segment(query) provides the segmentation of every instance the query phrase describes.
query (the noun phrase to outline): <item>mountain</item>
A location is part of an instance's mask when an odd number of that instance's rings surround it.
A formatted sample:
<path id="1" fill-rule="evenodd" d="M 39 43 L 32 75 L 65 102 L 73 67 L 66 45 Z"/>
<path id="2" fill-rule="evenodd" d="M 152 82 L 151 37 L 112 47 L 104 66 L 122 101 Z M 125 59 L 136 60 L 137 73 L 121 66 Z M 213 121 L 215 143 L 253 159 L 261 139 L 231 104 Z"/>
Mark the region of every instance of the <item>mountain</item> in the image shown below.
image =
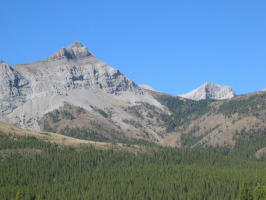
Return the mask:
<path id="1" fill-rule="evenodd" d="M 95 57 L 88 49 L 79 42 L 75 42 L 70 46 L 63 48 L 41 61 L 11 66 L 4 62 L 0 62 L 0 120 L 17 126 L 26 129 L 56 133 L 75 138 L 104 142 L 143 143 L 141 144 L 153 143 L 164 146 L 191 147 L 225 147 L 229 149 L 241 149 L 241 155 L 255 155 L 259 157 L 264 155 L 266 144 L 266 93 L 262 91 L 250 94 L 235 96 L 231 87 L 206 83 L 201 87 L 182 97 L 164 94 L 136 84 L 117 69 L 106 64 Z"/>
<path id="2" fill-rule="evenodd" d="M 182 95 L 179 95 L 182 97 L 194 100 L 211 99 L 221 100 L 222 99 L 229 99 L 235 96 L 235 92 L 233 90 L 230 86 L 224 86 L 215 84 L 210 82 L 207 82 L 198 88 L 186 94 Z"/>
<path id="3" fill-rule="evenodd" d="M 44 60 L 35 62 L 10 66 L 5 62 L 0 63 L 0 107 L 1 111 L 0 120 L 16 125 L 23 128 L 34 130 L 42 130 L 51 128 L 48 117 L 52 115 L 45 116 L 50 112 L 61 110 L 66 117 L 70 110 L 85 110 L 86 115 L 79 115 L 74 123 L 62 120 L 53 131 L 59 132 L 65 129 L 72 129 L 79 125 L 81 129 L 90 128 L 95 132 L 109 132 L 108 138 L 118 137 L 119 138 L 141 138 L 148 137 L 152 141 L 160 139 L 160 133 L 162 128 L 155 125 L 151 128 L 152 124 L 155 124 L 155 119 L 146 118 L 142 119 L 136 117 L 140 112 L 147 113 L 144 115 L 152 114 L 147 111 L 149 106 L 154 107 L 158 113 L 166 112 L 163 107 L 155 98 L 124 75 L 117 69 L 110 66 L 99 60 L 84 46 L 80 42 L 76 42 L 71 45 L 58 51 Z M 85 120 L 87 124 L 81 123 Z M 109 135 L 112 130 L 112 137 Z M 105 131 L 101 131 L 102 126 Z"/>

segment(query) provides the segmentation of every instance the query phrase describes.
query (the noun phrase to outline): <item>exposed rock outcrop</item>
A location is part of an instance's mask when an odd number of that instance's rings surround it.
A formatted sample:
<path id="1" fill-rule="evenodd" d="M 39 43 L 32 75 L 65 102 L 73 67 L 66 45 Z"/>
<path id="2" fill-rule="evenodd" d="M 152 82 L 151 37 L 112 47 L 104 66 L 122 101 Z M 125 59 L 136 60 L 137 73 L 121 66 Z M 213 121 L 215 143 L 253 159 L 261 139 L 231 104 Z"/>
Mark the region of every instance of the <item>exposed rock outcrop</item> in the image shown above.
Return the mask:
<path id="1" fill-rule="evenodd" d="M 0 75 L 1 73 L 0 80 L 0 109 L 1 111 L 0 116 L 2 116 L 11 112 L 16 108 L 26 102 L 26 96 L 31 93 L 31 88 L 30 90 L 29 82 L 18 72 L 14 70 L 14 68 L 3 62 L 1 62 L 0 65 Z"/>
<path id="2" fill-rule="evenodd" d="M 235 96 L 235 93 L 231 87 L 229 86 L 218 85 L 210 82 L 207 82 L 200 87 L 186 94 L 180 95 L 178 95 L 182 97 L 194 100 L 211 99 L 220 100 L 225 99 L 229 99 Z"/>
<path id="3" fill-rule="evenodd" d="M 48 60 L 52 60 L 65 58 L 70 59 L 76 59 L 86 57 L 92 55 L 92 53 L 88 51 L 88 48 L 84 46 L 78 41 L 76 41 L 71 45 L 65 48 L 60 49 L 60 50 L 47 58 L 45 59 Z"/>

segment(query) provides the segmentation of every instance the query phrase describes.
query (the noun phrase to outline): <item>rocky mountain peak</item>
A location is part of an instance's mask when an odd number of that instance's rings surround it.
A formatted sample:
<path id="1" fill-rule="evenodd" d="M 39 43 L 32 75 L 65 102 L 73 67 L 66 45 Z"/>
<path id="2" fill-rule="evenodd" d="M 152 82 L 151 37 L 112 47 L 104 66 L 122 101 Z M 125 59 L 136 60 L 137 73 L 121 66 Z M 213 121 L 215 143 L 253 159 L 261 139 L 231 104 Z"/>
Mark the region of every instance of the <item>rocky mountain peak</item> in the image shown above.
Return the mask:
<path id="1" fill-rule="evenodd" d="M 186 94 L 182 95 L 179 95 L 182 97 L 194 100 L 211 99 L 221 100 L 224 99 L 229 99 L 235 96 L 235 93 L 231 87 L 229 86 L 218 85 L 211 82 L 207 82 L 203 84 L 203 85 L 196 89 Z"/>
<path id="2" fill-rule="evenodd" d="M 202 85 L 205 87 L 212 87 L 216 85 L 217 84 L 215 84 L 211 82 L 207 82 Z"/>
<path id="3" fill-rule="evenodd" d="M 74 43 L 69 46 L 73 48 L 75 47 L 80 48 L 78 47 L 83 47 L 83 44 L 79 41 L 75 41 Z"/>
<path id="4" fill-rule="evenodd" d="M 162 106 L 149 92 L 141 88 L 117 69 L 99 60 L 88 51 L 87 47 L 77 41 L 69 46 L 63 48 L 44 60 L 40 61 L 10 66 L 4 63 L 0 63 L 0 120 L 8 122 L 27 129 L 40 130 L 39 121 L 46 113 L 59 108 L 66 102 L 73 105 L 81 107 L 87 110 L 92 110 L 92 108 L 107 109 L 108 112 L 112 112 L 113 120 L 118 123 L 123 123 L 123 119 L 132 117 L 124 108 L 142 104 L 139 102 L 148 103 L 162 109 Z"/>
<path id="5" fill-rule="evenodd" d="M 81 42 L 77 41 L 74 42 L 74 43 L 67 47 L 65 47 L 61 49 L 44 60 L 51 60 L 62 59 L 66 58 L 67 59 L 76 59 L 91 56 L 92 54 L 85 45 L 84 47 Z"/>

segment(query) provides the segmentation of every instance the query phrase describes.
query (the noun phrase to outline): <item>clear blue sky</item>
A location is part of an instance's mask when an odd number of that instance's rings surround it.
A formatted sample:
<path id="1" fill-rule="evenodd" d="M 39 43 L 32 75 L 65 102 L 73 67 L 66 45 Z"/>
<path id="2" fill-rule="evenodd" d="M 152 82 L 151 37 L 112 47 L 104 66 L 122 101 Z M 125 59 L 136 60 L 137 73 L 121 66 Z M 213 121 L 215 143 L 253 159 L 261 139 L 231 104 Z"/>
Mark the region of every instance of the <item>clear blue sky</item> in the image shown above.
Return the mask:
<path id="1" fill-rule="evenodd" d="M 172 0 L 159 1 L 155 0 L 96 0 L 92 1 L 70 0 L 0 0 L 0 59 L 12 64 L 30 62 L 43 59 L 63 47 L 71 44 L 76 40 L 80 41 L 100 59 L 116 68 L 139 84 L 148 84 L 157 90 L 171 94 L 178 94 L 185 93 L 208 81 L 220 84 L 230 85 L 239 94 L 251 92 L 266 88 L 266 0 L 225 0 L 221 1 L 207 0 Z"/>

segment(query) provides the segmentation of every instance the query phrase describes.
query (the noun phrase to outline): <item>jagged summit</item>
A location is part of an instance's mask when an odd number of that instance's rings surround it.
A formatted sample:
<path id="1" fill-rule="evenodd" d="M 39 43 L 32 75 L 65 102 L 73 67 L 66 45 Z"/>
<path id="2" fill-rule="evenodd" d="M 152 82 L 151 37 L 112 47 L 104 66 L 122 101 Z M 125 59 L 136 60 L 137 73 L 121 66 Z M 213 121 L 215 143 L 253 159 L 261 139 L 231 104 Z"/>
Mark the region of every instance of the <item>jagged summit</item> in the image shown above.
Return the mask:
<path id="1" fill-rule="evenodd" d="M 78 41 L 75 41 L 74 43 L 67 47 L 65 47 L 61 49 L 44 60 L 53 60 L 66 58 L 67 59 L 74 59 L 81 58 L 89 56 L 93 55 L 91 54 L 93 53 L 89 52 L 87 47 L 82 45 L 82 43 Z"/>
<path id="2" fill-rule="evenodd" d="M 183 95 L 179 95 L 179 96 L 190 99 L 194 100 L 211 99 L 221 100 L 224 99 L 229 99 L 235 96 L 235 93 L 231 87 L 229 86 L 218 85 L 210 82 L 206 82 L 200 87 L 188 93 Z"/>

